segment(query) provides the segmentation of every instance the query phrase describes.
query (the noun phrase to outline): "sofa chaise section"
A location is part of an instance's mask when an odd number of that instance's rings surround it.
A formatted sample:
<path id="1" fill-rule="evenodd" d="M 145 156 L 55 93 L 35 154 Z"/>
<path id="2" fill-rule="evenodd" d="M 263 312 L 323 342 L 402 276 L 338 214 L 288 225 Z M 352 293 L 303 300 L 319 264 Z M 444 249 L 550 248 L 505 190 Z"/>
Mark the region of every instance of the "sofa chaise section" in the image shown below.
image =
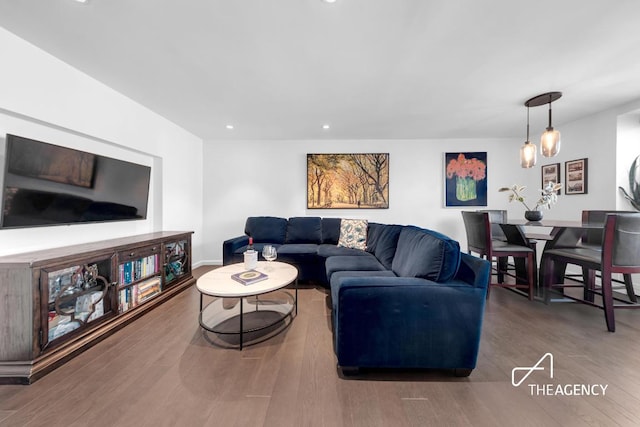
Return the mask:
<path id="1" fill-rule="evenodd" d="M 416 368 L 453 369 L 458 376 L 467 376 L 475 369 L 479 347 L 489 273 L 489 262 L 462 253 L 460 265 L 453 279 L 443 284 L 422 278 L 389 276 L 389 272 L 337 272 L 332 278 L 332 315 L 335 351 L 339 366 L 347 373 L 359 368 Z"/>
<path id="2" fill-rule="evenodd" d="M 332 257 L 327 260 L 327 274 L 330 278 L 335 351 L 340 366 L 349 370 L 366 367 L 387 368 L 422 368 L 455 369 L 457 375 L 468 375 L 476 365 L 490 266 L 488 262 L 460 252 L 459 243 L 437 232 L 406 225 L 401 229 L 390 271 L 370 263 L 363 266 L 359 260 Z"/>

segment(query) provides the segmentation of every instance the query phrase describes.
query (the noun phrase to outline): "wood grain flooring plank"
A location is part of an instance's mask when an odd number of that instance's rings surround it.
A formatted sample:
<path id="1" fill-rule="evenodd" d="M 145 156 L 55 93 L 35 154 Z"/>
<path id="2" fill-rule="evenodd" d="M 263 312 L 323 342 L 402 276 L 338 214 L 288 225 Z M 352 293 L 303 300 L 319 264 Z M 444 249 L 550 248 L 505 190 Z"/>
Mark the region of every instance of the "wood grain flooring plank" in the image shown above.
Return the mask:
<path id="1" fill-rule="evenodd" d="M 13 415 L 14 411 L 0 410 L 0 422 L 1 422 L 10 416 Z"/>
<path id="2" fill-rule="evenodd" d="M 306 333 L 307 337 L 302 360 L 302 374 L 300 382 L 299 400 L 300 416 L 301 425 L 310 425 L 315 422 L 321 425 L 337 425 L 342 418 L 337 390 L 338 385 L 335 380 L 336 362 L 333 353 L 330 331 L 327 332 L 325 303 L 323 298 L 315 298 L 309 306 L 310 320 Z M 327 412 L 326 408 L 335 408 Z"/>
<path id="3" fill-rule="evenodd" d="M 299 391 L 302 379 L 303 357 L 307 339 L 307 331 L 309 324 L 309 318 L 302 315 L 303 311 L 299 310 L 299 314 L 291 326 L 283 343 L 283 349 L 281 357 L 282 364 L 276 376 L 265 420 L 265 426 L 299 426 L 300 410 Z M 299 296 L 307 294 L 299 291 Z"/>
<path id="4" fill-rule="evenodd" d="M 356 379 L 342 380 L 338 389 L 338 394 L 342 416 L 342 425 L 349 426 L 383 426 L 380 414 L 380 409 L 376 398 L 375 383 L 370 381 L 363 381 Z"/>

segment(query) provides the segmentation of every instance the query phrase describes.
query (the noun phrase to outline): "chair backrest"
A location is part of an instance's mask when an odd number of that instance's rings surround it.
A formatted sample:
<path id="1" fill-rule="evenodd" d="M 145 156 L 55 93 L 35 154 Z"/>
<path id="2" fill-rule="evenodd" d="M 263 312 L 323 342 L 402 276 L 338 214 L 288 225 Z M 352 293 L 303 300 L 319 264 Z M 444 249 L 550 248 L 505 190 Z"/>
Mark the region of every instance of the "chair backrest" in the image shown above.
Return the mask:
<path id="1" fill-rule="evenodd" d="M 582 244 L 601 246 L 603 242 L 603 233 L 606 220 L 607 214 L 628 213 L 634 213 L 631 211 L 600 210 L 582 210 L 582 224 L 589 224 L 602 225 L 603 229 L 597 228 L 584 229 L 582 236 Z"/>
<path id="2" fill-rule="evenodd" d="M 510 244 L 529 247 L 533 246 L 529 239 L 525 235 L 524 230 L 522 226 L 518 225 L 507 224 L 503 226 L 503 229 L 506 239 Z"/>
<path id="3" fill-rule="evenodd" d="M 611 267 L 613 272 L 617 271 L 622 272 L 640 272 L 640 213 L 620 213 L 616 214 L 607 214 L 604 231 L 604 237 L 602 261 L 602 269 Z"/>
<path id="4" fill-rule="evenodd" d="M 489 214 L 489 218 L 491 225 L 491 235 L 494 240 L 506 241 L 507 237 L 504 232 L 500 224 L 507 223 L 507 210 L 478 210 L 478 212 L 485 212 Z"/>
<path id="5" fill-rule="evenodd" d="M 491 230 L 489 216 L 488 212 L 483 212 L 461 211 L 466 231 L 468 250 L 470 252 L 475 252 L 481 255 L 485 255 L 490 252 L 491 238 Z"/>

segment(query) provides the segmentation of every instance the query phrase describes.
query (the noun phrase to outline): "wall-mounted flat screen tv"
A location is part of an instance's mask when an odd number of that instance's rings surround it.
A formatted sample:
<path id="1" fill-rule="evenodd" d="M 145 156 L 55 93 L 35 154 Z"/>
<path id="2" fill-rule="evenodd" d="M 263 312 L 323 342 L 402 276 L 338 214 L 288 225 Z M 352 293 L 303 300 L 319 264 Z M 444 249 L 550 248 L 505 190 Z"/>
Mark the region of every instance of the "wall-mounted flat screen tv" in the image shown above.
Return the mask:
<path id="1" fill-rule="evenodd" d="M 149 194 L 151 167 L 107 157 L 14 135 L 7 134 L 5 142 L 4 174 L 2 184 L 2 204 L 0 227 L 5 228 L 44 226 L 63 224 L 146 219 Z"/>

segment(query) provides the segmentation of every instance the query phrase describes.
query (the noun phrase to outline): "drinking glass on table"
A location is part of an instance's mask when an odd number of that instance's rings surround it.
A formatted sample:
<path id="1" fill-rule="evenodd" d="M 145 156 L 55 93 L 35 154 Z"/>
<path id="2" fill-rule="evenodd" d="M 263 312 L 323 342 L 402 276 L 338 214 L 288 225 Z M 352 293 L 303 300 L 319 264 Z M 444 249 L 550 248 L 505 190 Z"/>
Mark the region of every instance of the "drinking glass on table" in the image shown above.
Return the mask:
<path id="1" fill-rule="evenodd" d="M 277 257 L 277 252 L 275 247 L 271 245 L 265 245 L 262 252 L 263 258 L 269 262 L 274 261 Z M 268 264 L 267 271 L 271 270 L 270 264 Z"/>

